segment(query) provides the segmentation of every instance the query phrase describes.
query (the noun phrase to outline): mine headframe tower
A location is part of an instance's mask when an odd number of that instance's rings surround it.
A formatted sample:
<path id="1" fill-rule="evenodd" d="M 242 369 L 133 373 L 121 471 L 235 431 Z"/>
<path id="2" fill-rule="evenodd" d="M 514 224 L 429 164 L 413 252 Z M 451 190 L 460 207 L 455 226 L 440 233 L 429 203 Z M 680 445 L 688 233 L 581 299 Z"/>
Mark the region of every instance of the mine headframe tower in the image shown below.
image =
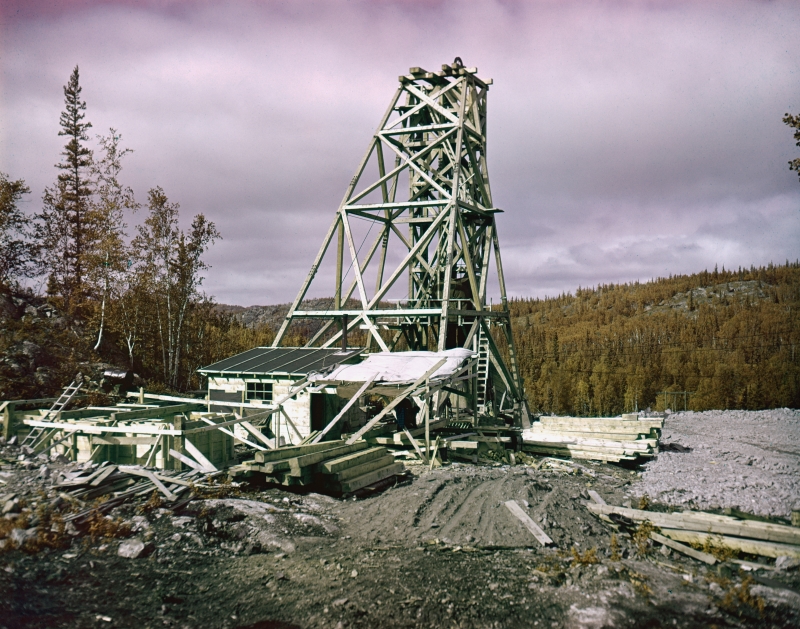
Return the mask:
<path id="1" fill-rule="evenodd" d="M 492 81 L 477 78 L 477 68 L 466 68 L 459 58 L 436 73 L 414 67 L 399 79 L 399 85 L 352 179 L 308 275 L 277 334 L 273 346 L 280 346 L 293 322 L 299 319 L 321 319 L 321 325 L 306 346 L 332 347 L 357 330 L 364 331 L 366 348 L 384 351 L 426 350 L 439 351 L 459 347 L 472 349 L 478 357 L 469 399 L 473 411 L 481 416 L 527 424 L 528 414 L 514 348 L 495 216 L 502 211 L 494 207 L 487 168 L 487 93 Z M 301 308 L 330 248 L 336 259 L 326 263 L 334 274 L 334 297 L 325 311 Z M 493 262 L 500 303 L 490 307 L 487 299 Z M 354 230 L 355 225 L 368 232 L 363 239 Z M 390 302 L 391 294 L 405 295 Z M 344 273 L 352 276 L 346 287 Z"/>

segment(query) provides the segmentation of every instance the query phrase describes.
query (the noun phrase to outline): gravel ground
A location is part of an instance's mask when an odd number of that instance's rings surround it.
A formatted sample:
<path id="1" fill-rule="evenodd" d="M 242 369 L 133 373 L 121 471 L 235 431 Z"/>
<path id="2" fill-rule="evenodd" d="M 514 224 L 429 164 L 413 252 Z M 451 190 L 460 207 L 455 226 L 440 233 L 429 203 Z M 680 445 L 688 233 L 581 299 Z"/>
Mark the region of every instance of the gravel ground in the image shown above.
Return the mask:
<path id="1" fill-rule="evenodd" d="M 738 496 L 756 496 L 767 506 L 797 499 L 798 412 L 770 411 L 763 413 L 686 413 L 668 417 L 664 441 L 693 448 L 689 453 L 661 452 L 642 477 L 637 467 L 586 462 L 479 466 L 455 464 L 432 470 L 408 460 L 411 477 L 380 493 L 346 501 L 311 493 L 293 493 L 255 483 L 217 488 L 174 511 L 143 495 L 81 526 L 59 527 L 58 521 L 78 507 L 59 497 L 58 472 L 78 467 L 74 464 L 26 456 L 18 446 L 0 447 L 0 562 L 0 629 L 62 629 L 107 627 L 111 629 L 345 629 L 449 627 L 456 629 L 652 627 L 755 629 L 800 627 L 800 569 L 755 557 L 741 556 L 762 566 L 746 572 L 728 560 L 709 566 L 653 543 L 640 547 L 622 522 L 619 530 L 591 515 L 584 503 L 594 490 L 611 505 L 624 504 L 643 492 L 660 502 L 690 494 L 668 491 L 662 496 L 653 487 L 690 487 L 695 500 L 716 500 L 721 506 L 727 492 L 741 508 L 760 510 Z M 503 504 L 512 499 L 551 536 L 553 546 L 544 548 Z M 759 449 L 760 433 L 778 434 L 774 447 Z M 723 435 L 724 448 L 715 442 L 714 435 Z M 742 477 L 726 484 L 727 473 Z"/>
<path id="2" fill-rule="evenodd" d="M 631 493 L 638 496 L 647 494 L 653 501 L 670 505 L 704 509 L 735 507 L 760 515 L 789 517 L 792 509 L 800 508 L 800 410 L 774 409 L 762 411 L 728 411 L 682 412 L 667 416 L 662 436 L 662 452 L 645 466 L 642 480 L 633 487 Z M 691 448 L 690 452 L 669 451 L 669 443 Z"/>

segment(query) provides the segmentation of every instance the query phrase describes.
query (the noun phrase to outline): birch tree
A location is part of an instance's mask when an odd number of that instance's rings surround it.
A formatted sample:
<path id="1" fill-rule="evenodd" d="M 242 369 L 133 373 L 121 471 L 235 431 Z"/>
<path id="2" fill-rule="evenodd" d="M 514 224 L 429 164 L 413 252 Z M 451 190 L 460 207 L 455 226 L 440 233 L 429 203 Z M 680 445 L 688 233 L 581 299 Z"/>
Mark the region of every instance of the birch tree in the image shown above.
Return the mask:
<path id="1" fill-rule="evenodd" d="M 164 384 L 173 389 L 179 389 L 185 375 L 183 350 L 187 323 L 191 309 L 201 297 L 200 289 L 203 279 L 202 273 L 208 268 L 202 257 L 210 245 L 221 236 L 214 225 L 201 214 L 194 216 L 188 235 L 179 228 L 179 204 L 170 202 L 162 189 L 158 186 L 148 192 L 148 216 L 138 230 L 138 234 L 131 245 L 140 257 L 140 277 L 149 290 L 160 349 Z"/>
<path id="2" fill-rule="evenodd" d="M 92 164 L 94 191 L 90 206 L 91 222 L 99 228 L 92 247 L 86 254 L 87 272 L 87 282 L 101 298 L 98 335 L 95 350 L 100 349 L 106 324 L 106 312 L 110 302 L 121 299 L 131 257 L 126 241 L 125 212 L 135 212 L 139 206 L 130 187 L 123 186 L 120 181 L 123 158 L 133 150 L 121 146 L 122 136 L 116 129 L 110 128 L 107 136 L 97 135 L 102 157 Z"/>

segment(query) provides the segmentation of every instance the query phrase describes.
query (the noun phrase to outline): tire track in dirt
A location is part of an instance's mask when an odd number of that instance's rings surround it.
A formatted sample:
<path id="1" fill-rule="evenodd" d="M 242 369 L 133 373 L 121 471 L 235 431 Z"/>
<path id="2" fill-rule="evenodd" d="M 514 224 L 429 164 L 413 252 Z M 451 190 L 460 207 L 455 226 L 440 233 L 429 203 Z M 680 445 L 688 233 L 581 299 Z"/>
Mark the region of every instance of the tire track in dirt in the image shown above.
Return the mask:
<path id="1" fill-rule="evenodd" d="M 536 508 L 545 503 L 553 490 L 547 482 L 530 474 L 526 470 L 490 469 L 473 474 L 453 473 L 448 470 L 427 471 L 412 484 L 395 488 L 383 494 L 379 500 L 367 499 L 360 504 L 348 503 L 343 506 L 342 518 L 348 520 L 347 531 L 357 538 L 413 545 L 437 538 L 455 544 L 486 546 L 527 547 L 538 544 L 534 538 L 508 511 L 503 502 L 516 499 L 525 508 Z"/>

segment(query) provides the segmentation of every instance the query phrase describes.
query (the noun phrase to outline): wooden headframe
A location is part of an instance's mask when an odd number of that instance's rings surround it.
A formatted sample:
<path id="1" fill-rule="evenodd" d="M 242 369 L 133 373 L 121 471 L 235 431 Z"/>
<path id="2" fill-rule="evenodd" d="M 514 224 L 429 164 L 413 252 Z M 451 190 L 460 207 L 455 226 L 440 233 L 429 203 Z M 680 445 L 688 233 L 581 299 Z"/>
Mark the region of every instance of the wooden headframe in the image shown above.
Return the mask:
<path id="1" fill-rule="evenodd" d="M 321 326 L 307 346 L 331 347 L 341 340 L 343 330 L 366 330 L 366 346 L 384 351 L 423 350 L 440 351 L 454 347 L 472 348 L 479 356 L 472 401 L 479 414 L 512 416 L 518 422 L 527 412 L 513 342 L 495 218 L 500 211 L 493 204 L 487 165 L 487 93 L 492 81 L 477 78 L 477 68 L 464 68 L 458 58 L 452 65 L 443 65 L 441 72 L 428 72 L 416 66 L 399 78 L 399 85 L 351 181 L 309 273 L 272 344 L 279 347 L 292 323 L 299 319 L 321 319 Z M 328 251 L 335 257 L 334 295 L 327 309 L 301 309 Z M 368 221 L 373 239 L 357 243 L 353 228 L 354 221 Z M 486 303 L 492 265 L 501 303 L 490 308 Z M 404 298 L 388 303 L 389 290 L 403 288 L 409 286 Z M 353 276 L 346 287 L 343 276 L 347 264 Z M 387 260 L 401 260 L 392 269 Z"/>

